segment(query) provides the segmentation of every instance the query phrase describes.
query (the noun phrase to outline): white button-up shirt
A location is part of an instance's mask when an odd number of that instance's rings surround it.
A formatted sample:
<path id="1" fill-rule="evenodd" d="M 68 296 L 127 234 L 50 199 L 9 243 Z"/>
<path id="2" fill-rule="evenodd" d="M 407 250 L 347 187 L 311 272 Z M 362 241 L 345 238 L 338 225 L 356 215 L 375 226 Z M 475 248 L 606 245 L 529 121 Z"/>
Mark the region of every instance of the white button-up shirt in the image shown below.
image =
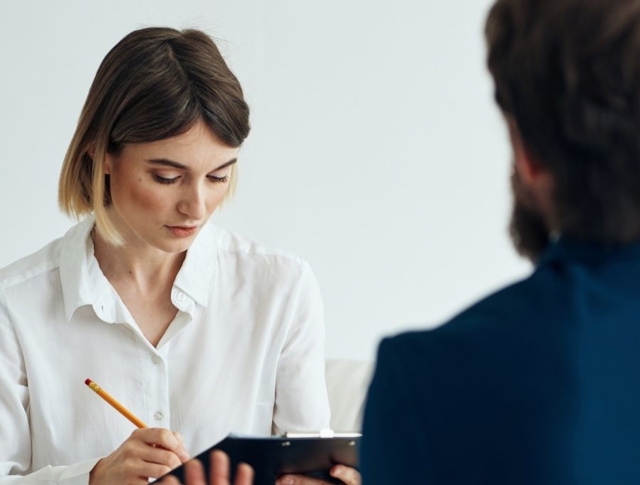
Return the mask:
<path id="1" fill-rule="evenodd" d="M 190 454 L 198 454 L 231 433 L 268 434 L 291 430 L 316 430 L 329 427 L 329 410 L 324 375 L 324 334 L 322 301 L 314 275 L 306 262 L 285 252 L 271 250 L 207 223 L 190 248 L 170 294 L 178 313 L 155 349 L 144 337 L 133 318 L 98 266 L 89 234 L 94 222 L 90 217 L 36 253 L 0 270 L 0 484 L 33 483 L 87 484 L 88 474 L 99 458 L 113 452 L 134 430 L 133 425 L 83 383 L 90 377 L 149 426 L 180 431 Z"/>

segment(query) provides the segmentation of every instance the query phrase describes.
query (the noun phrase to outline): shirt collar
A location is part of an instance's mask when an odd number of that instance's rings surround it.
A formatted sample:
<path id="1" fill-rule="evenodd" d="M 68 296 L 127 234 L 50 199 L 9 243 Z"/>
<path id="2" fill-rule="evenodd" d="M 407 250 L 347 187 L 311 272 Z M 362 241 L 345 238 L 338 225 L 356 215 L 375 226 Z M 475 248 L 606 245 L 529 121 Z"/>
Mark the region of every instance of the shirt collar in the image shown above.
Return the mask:
<path id="1" fill-rule="evenodd" d="M 204 224 L 196 238 L 188 250 L 184 261 L 181 268 L 176 277 L 174 285 L 200 305 L 207 308 L 211 293 L 211 289 L 217 270 L 217 231 L 215 227 L 211 222 Z"/>
<path id="2" fill-rule="evenodd" d="M 73 314 L 79 307 L 87 305 L 99 305 L 104 296 L 114 292 L 101 270 L 94 255 L 94 247 L 90 234 L 96 221 L 93 214 L 71 228 L 63 238 L 60 257 L 60 273 L 66 319 L 70 320 Z M 210 223 L 205 223 L 188 251 L 182 266 L 174 282 L 174 287 L 202 306 L 208 306 L 211 289 L 217 269 L 217 233 L 215 226 Z"/>
<path id="3" fill-rule="evenodd" d="M 608 261 L 621 260 L 640 260 L 640 243 L 610 245 L 602 244 L 588 243 L 578 242 L 564 237 L 560 237 L 555 240 L 551 241 L 549 245 L 541 255 L 537 265 L 539 267 L 561 261 L 579 261 L 588 264 L 600 264 Z"/>
<path id="4" fill-rule="evenodd" d="M 89 216 L 71 228 L 65 235 L 61 246 L 60 261 L 60 274 L 65 312 L 65 316 L 69 321 L 77 308 L 95 303 L 95 287 L 96 281 L 89 278 L 92 268 L 94 272 L 98 264 L 90 265 L 91 261 L 95 260 L 92 240 L 89 236 L 95 221 L 94 216 Z"/>

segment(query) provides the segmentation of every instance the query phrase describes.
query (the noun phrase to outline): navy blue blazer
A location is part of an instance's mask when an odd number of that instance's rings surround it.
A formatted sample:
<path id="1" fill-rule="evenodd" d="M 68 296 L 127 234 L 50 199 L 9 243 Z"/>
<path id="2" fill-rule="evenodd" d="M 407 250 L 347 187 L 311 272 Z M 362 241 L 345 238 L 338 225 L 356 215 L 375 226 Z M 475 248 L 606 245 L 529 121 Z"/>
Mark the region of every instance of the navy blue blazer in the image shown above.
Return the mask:
<path id="1" fill-rule="evenodd" d="M 544 253 L 533 275 L 484 299 L 436 330 L 407 333 L 383 341 L 379 348 L 378 361 L 365 408 L 361 461 L 364 485 L 417 484 L 516 484 L 578 484 L 582 485 L 640 484 L 640 244 L 614 249 L 563 242 L 555 243 Z"/>

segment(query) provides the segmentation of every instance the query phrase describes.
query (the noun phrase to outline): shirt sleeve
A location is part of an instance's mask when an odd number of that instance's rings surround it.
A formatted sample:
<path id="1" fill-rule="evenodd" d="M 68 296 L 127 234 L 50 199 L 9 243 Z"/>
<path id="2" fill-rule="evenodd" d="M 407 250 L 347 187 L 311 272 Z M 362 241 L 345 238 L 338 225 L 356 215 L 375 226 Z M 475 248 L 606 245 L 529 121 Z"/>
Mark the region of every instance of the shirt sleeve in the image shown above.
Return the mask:
<path id="1" fill-rule="evenodd" d="M 316 278 L 307 262 L 303 262 L 301 276 L 291 300 L 291 317 L 286 339 L 278 363 L 276 383 L 276 391 L 272 432 L 277 435 L 287 431 L 316 431 L 330 427 L 330 412 L 325 377 L 325 367 L 324 344 L 325 337 L 323 304 Z"/>
<path id="2" fill-rule="evenodd" d="M 368 485 L 387 485 L 391 483 L 425 483 L 424 477 L 418 478 L 418 470 L 425 464 L 420 452 L 421 441 L 426 438 L 418 435 L 417 426 L 420 416 L 415 397 L 411 392 L 410 375 L 411 370 L 402 360 L 403 351 L 392 339 L 384 339 L 379 347 L 376 368 L 368 393 L 363 422 L 363 432 L 360 459 L 363 482 Z"/>
<path id="3" fill-rule="evenodd" d="M 18 484 L 23 485 L 36 484 L 87 485 L 90 472 L 99 459 L 87 461 L 69 466 L 50 466 L 25 475 L 29 470 L 31 459 L 31 434 L 28 415 L 29 399 L 27 372 L 19 340 L 12 322 L 3 289 L 0 289 L 0 485 Z"/>

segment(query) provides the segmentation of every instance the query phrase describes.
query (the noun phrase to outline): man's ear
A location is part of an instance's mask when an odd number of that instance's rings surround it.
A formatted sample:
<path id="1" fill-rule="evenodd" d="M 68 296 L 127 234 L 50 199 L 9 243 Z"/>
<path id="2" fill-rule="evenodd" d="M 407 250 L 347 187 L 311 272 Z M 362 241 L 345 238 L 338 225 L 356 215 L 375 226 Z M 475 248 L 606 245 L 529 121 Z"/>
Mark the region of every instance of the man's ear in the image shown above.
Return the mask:
<path id="1" fill-rule="evenodd" d="M 535 159 L 524 143 L 514 118 L 507 117 L 507 123 L 514 156 L 514 167 L 523 182 L 527 185 L 540 185 L 540 183 L 548 183 L 549 174 L 547 170 Z"/>

